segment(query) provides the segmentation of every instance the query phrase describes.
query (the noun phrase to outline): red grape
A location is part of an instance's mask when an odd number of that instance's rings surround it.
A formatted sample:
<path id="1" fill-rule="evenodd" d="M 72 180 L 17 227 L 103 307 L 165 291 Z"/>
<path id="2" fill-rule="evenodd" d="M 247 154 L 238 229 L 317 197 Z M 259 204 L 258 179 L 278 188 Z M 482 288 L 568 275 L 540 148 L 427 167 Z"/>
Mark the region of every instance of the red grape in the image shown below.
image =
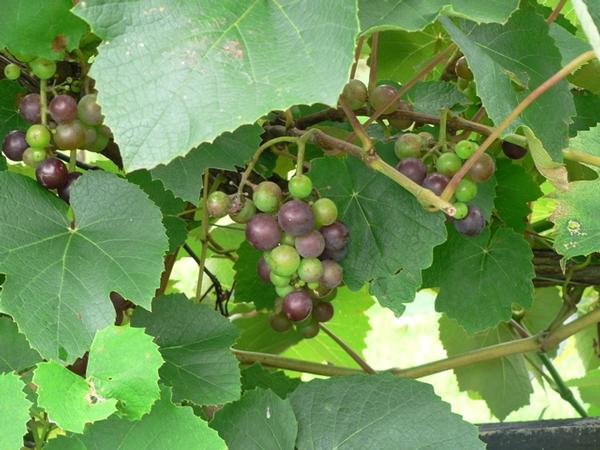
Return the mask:
<path id="1" fill-rule="evenodd" d="M 273 217 L 267 214 L 260 213 L 253 216 L 248 223 L 245 230 L 246 240 L 257 249 L 263 251 L 271 250 L 273 248 L 278 245 L 281 238 L 281 230 Z"/>
<path id="2" fill-rule="evenodd" d="M 349 232 L 347 227 L 342 221 L 337 221 L 330 225 L 322 227 L 320 231 L 323 236 L 325 241 L 325 245 L 326 249 L 335 250 L 340 250 L 346 246 L 348 242 Z"/>
<path id="3" fill-rule="evenodd" d="M 304 290 L 295 290 L 285 296 L 282 308 L 286 316 L 292 321 L 297 322 L 304 320 L 311 314 L 312 308 L 312 300 L 309 294 Z"/>
<path id="4" fill-rule="evenodd" d="M 49 105 L 48 109 L 52 117 L 56 122 L 61 123 L 73 121 L 77 116 L 77 101 L 72 97 L 64 93 L 53 98 Z"/>
<path id="5" fill-rule="evenodd" d="M 523 158 L 527 154 L 527 149 L 521 146 L 506 141 L 502 141 L 502 149 L 504 153 L 508 158 L 516 160 Z"/>
<path id="6" fill-rule="evenodd" d="M 22 117 L 27 121 L 33 123 L 41 123 L 41 115 L 40 98 L 39 94 L 32 93 L 25 96 L 21 101 L 19 107 L 19 112 Z"/>
<path id="7" fill-rule="evenodd" d="M 306 258 L 315 257 L 319 256 L 325 248 L 325 241 L 321 233 L 316 230 L 314 230 L 309 233 L 305 235 L 296 238 L 294 244 L 296 249 L 301 256 Z"/>
<path id="8" fill-rule="evenodd" d="M 312 315 L 315 320 L 322 323 L 327 322 L 332 318 L 334 314 L 334 310 L 333 305 L 329 302 L 319 302 L 313 307 L 313 311 Z"/>
<path id="9" fill-rule="evenodd" d="M 62 198 L 66 203 L 70 203 L 70 192 L 73 182 L 81 176 L 81 173 L 77 172 L 71 172 L 68 176 L 67 181 L 64 185 L 57 188 L 57 192 L 60 198 Z"/>
<path id="10" fill-rule="evenodd" d="M 314 229 L 315 223 L 315 218 L 311 207 L 306 203 L 300 200 L 291 200 L 283 205 L 278 212 L 278 222 L 281 228 L 292 236 L 299 236 L 307 234 Z"/>
<path id="11" fill-rule="evenodd" d="M 9 159 L 13 161 L 21 161 L 24 153 L 28 146 L 25 137 L 25 132 L 18 130 L 14 130 L 7 134 L 4 140 L 2 149 L 5 156 Z"/>
<path id="12" fill-rule="evenodd" d="M 443 191 L 446 187 L 449 182 L 450 181 L 448 177 L 440 173 L 435 172 L 426 176 L 426 177 L 423 181 L 422 186 L 427 189 L 431 190 L 433 192 L 437 195 L 441 195 Z"/>
<path id="13" fill-rule="evenodd" d="M 485 226 L 485 219 L 481 211 L 477 206 L 473 205 L 469 205 L 468 213 L 466 217 L 460 220 L 454 220 L 454 226 L 457 231 L 462 234 L 470 237 L 478 235 L 481 233 Z"/>
<path id="14" fill-rule="evenodd" d="M 40 163 L 36 169 L 36 177 L 40 185 L 49 189 L 54 189 L 65 185 L 68 180 L 68 171 L 66 166 L 63 162 L 56 158 L 51 157 L 46 159 Z"/>
<path id="15" fill-rule="evenodd" d="M 413 157 L 409 157 L 400 161 L 396 166 L 396 169 L 401 173 L 416 183 L 421 184 L 425 178 L 427 173 L 427 168 L 425 164 L 419 159 Z"/>

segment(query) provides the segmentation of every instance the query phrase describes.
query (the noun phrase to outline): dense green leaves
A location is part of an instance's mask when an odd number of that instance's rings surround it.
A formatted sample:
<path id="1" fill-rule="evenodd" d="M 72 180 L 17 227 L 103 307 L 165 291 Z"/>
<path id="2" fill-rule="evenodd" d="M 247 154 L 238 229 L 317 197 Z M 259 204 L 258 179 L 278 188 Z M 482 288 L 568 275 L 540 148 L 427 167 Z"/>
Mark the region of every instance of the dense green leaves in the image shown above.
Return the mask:
<path id="1" fill-rule="evenodd" d="M 71 192 L 71 201 L 76 223 L 71 224 L 65 203 L 30 179 L 9 172 L 0 172 L 0 234 L 4 237 L 0 243 L 0 270 L 8 275 L 1 296 L 1 309 L 12 316 L 33 347 L 44 357 L 71 362 L 87 351 L 96 331 L 114 322 L 115 312 L 109 300 L 109 292 L 117 291 L 135 303 L 148 307 L 163 268 L 163 255 L 168 247 L 159 209 L 135 186 L 111 174 L 94 171 L 84 175 L 75 183 Z"/>
<path id="2" fill-rule="evenodd" d="M 257 262 L 263 254 L 252 247 L 247 241 L 242 243 L 237 252 L 239 258 L 234 265 L 236 285 L 235 298 L 235 302 L 253 302 L 258 309 L 265 308 L 272 308 L 276 295 L 273 285 L 264 282 L 257 274 Z"/>
<path id="3" fill-rule="evenodd" d="M 411 103 L 415 111 L 436 115 L 439 115 L 441 110 L 445 108 L 449 109 L 457 105 L 464 106 L 471 103 L 468 97 L 458 90 L 457 86 L 448 82 L 438 81 L 424 81 L 416 84 L 413 88 L 409 90 L 406 96 L 407 100 Z"/>
<path id="4" fill-rule="evenodd" d="M 435 249 L 433 266 L 424 273 L 424 286 L 440 288 L 436 302 L 436 310 L 445 313 L 459 322 L 469 334 L 490 328 L 511 317 L 511 305 L 516 304 L 526 308 L 532 304 L 534 270 L 532 262 L 532 251 L 522 236 L 509 229 L 501 228 L 495 230 L 485 229 L 478 237 L 464 237 L 451 228 L 448 241 L 443 245 Z"/>
<path id="5" fill-rule="evenodd" d="M 501 122 L 525 96 L 561 68 L 561 56 L 548 32 L 548 27 L 543 18 L 530 10 L 520 10 L 513 14 L 505 25 L 490 24 L 477 26 L 463 21 L 458 26 L 445 17 L 441 19 L 444 26 L 466 57 L 477 83 L 477 93 L 483 103 L 490 118 L 497 124 Z M 575 111 L 573 101 L 566 82 L 562 81 L 540 97 L 519 116 L 505 132 L 507 134 L 524 125 L 529 126 L 542 142 L 554 161 L 562 160 L 561 150 L 565 147 L 568 134 L 568 124 Z"/>
<path id="6" fill-rule="evenodd" d="M 484 444 L 477 439 L 477 429 L 450 411 L 450 407 L 435 395 L 431 386 L 414 380 L 396 377 L 390 374 L 360 375 L 312 381 L 299 387 L 290 397 L 299 425 L 298 437 L 296 446 L 299 450 L 344 448 L 349 450 L 371 448 L 382 450 L 403 448 L 468 449 L 484 449 Z M 435 423 L 435 432 L 431 431 L 431 423 Z"/>
<path id="7" fill-rule="evenodd" d="M 294 104 L 326 103 L 334 104 L 345 82 L 352 60 L 354 41 L 357 30 L 356 3 L 327 0 L 316 2 L 298 2 L 287 0 L 276 2 L 248 2 L 211 0 L 201 4 L 188 0 L 176 4 L 138 0 L 116 4 L 107 0 L 89 0 L 78 4 L 74 11 L 90 23 L 93 31 L 104 39 L 91 72 L 96 84 L 106 120 L 119 143 L 125 169 L 150 168 L 187 153 L 192 148 L 240 125 L 252 122 L 272 109 L 284 109 Z M 276 45 L 264 46 L 264 36 L 277 36 Z"/>
<path id="8" fill-rule="evenodd" d="M 507 357 L 489 360 L 454 369 L 458 382 L 461 391 L 477 391 L 485 401 L 493 415 L 503 421 L 509 413 L 529 403 L 529 397 L 533 391 L 523 356 L 518 354 Z M 472 335 L 467 334 L 458 322 L 442 315 L 439 324 L 440 338 L 449 357 L 487 346 L 498 344 L 515 339 L 514 335 L 506 324 L 501 324 L 497 327 Z"/>
<path id="9" fill-rule="evenodd" d="M 242 378 L 242 389 L 246 391 L 257 388 L 270 389 L 282 398 L 284 398 L 295 389 L 302 382 L 297 378 L 289 378 L 284 372 L 275 370 L 270 370 L 263 367 L 260 364 L 256 363 L 242 370 L 241 374 Z"/>
<path id="10" fill-rule="evenodd" d="M 4 3 L 0 20 L 0 46 L 6 47 L 12 52 L 51 59 L 62 59 L 65 50 L 71 51 L 79 46 L 80 39 L 88 28 L 84 21 L 78 18 L 69 11 L 73 5 L 72 0 L 29 0 L 25 2 L 17 1 Z"/>
<path id="11" fill-rule="evenodd" d="M 0 316 L 0 373 L 5 372 L 14 371 L 18 372 L 34 365 L 42 359 L 37 352 L 30 348 L 29 344 L 23 334 L 19 333 L 17 326 L 9 317 Z"/>
<path id="12" fill-rule="evenodd" d="M 385 176 L 368 168 L 358 158 L 348 157 L 343 159 L 333 158 L 321 158 L 313 161 L 310 176 L 321 194 L 330 198 L 335 202 L 340 212 L 340 219 L 346 223 L 350 230 L 349 253 L 343 261 L 345 283 L 351 289 L 357 290 L 367 281 L 371 282 L 371 291 L 382 305 L 390 308 L 399 315 L 404 309 L 402 303 L 411 302 L 420 284 L 420 271 L 431 264 L 433 246 L 444 242 L 446 235 L 442 214 L 426 212 L 412 195 Z M 384 146 L 379 149 L 383 155 L 391 154 L 391 146 Z"/>
<path id="13" fill-rule="evenodd" d="M 171 401 L 171 393 L 169 388 L 161 387 L 161 399 L 155 404 L 151 412 L 138 421 L 133 421 L 114 417 L 87 427 L 83 435 L 69 435 L 52 440 L 45 448 L 49 450 L 79 450 L 106 449 L 137 450 L 141 449 L 152 450 L 179 449 L 190 449 L 197 448 L 200 442 L 202 450 L 225 450 L 227 445 L 218 437 L 217 432 L 209 428 L 206 422 L 195 416 L 191 408 L 176 406 Z"/>
<path id="14" fill-rule="evenodd" d="M 17 82 L 4 79 L 0 80 L 0 137 L 4 137 L 9 132 L 16 129 L 25 129 L 27 124 L 18 113 L 18 103 L 17 96 L 25 91 Z"/>
<path id="15" fill-rule="evenodd" d="M 220 136 L 211 144 L 205 143 L 189 152 L 185 157 L 178 157 L 166 165 L 160 165 L 151 171 L 152 177 L 161 181 L 165 188 L 173 192 L 176 196 L 194 204 L 198 203 L 202 187 L 202 175 L 206 168 L 214 168 L 226 170 L 234 170 L 238 167 L 242 167 L 252 156 L 260 144 L 260 136 L 263 129 L 255 125 L 245 125 L 230 133 L 225 133 Z"/>
<path id="16" fill-rule="evenodd" d="M 290 401 L 282 399 L 270 390 L 257 389 L 248 392 L 238 401 L 224 406 L 216 415 L 211 423 L 211 427 L 217 430 L 228 446 L 229 450 L 285 450 L 294 448 L 298 427 Z"/>
<path id="17" fill-rule="evenodd" d="M 160 371 L 162 381 L 173 387 L 173 396 L 176 401 L 188 400 L 198 404 L 209 405 L 229 402 L 240 398 L 240 375 L 237 361 L 229 350 L 237 336 L 237 330 L 227 319 L 205 305 L 194 304 L 182 294 L 159 297 L 153 301 L 151 313 L 140 308 L 137 309 L 132 320 L 132 325 L 145 327 L 147 332 L 154 336 L 165 362 Z"/>
<path id="18" fill-rule="evenodd" d="M 25 384 L 16 374 L 12 373 L 0 374 L 0 416 L 3 420 L 0 420 L 0 448 L 5 449 L 19 449 L 23 447 L 23 437 L 27 431 L 27 423 L 29 419 L 29 409 L 31 404 L 23 391 Z"/>

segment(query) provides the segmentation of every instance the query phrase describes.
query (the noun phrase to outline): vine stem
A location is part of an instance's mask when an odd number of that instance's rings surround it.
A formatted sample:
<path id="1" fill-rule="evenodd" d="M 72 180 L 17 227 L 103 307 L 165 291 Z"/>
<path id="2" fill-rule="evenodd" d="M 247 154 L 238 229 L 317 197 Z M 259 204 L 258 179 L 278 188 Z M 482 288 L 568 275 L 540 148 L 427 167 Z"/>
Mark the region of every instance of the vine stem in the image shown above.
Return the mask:
<path id="1" fill-rule="evenodd" d="M 310 136 L 313 132 L 313 129 L 307 131 L 304 135 L 297 139 L 297 156 L 296 171 L 296 175 L 300 176 L 303 174 L 304 164 L 304 160 L 306 143 Z"/>
<path id="2" fill-rule="evenodd" d="M 351 70 L 350 75 L 350 79 L 354 79 L 356 74 L 357 69 L 360 58 L 360 56 L 364 42 L 365 36 L 361 35 L 358 40 L 356 45 L 354 57 L 354 61 Z"/>
<path id="3" fill-rule="evenodd" d="M 374 374 L 376 373 L 374 369 L 356 352 L 343 340 L 324 325 L 320 322 L 319 326 L 321 330 L 322 330 L 330 337 L 361 367 L 363 371 L 370 374 Z"/>
<path id="4" fill-rule="evenodd" d="M 539 97 L 548 90 L 554 86 L 573 71 L 584 63 L 595 58 L 595 52 L 591 50 L 585 52 L 578 56 L 557 72 L 545 81 L 520 102 L 511 112 L 487 137 L 477 150 L 463 165 L 458 172 L 454 175 L 441 196 L 443 199 L 448 200 L 452 197 L 457 186 L 470 169 L 479 158 L 495 140 L 499 138 L 504 130 L 530 105 Z"/>
<path id="5" fill-rule="evenodd" d="M 354 132 L 359 138 L 365 151 L 369 151 L 373 147 L 373 143 L 362 125 L 357 118 L 355 114 L 342 97 L 340 97 L 339 102 L 350 123 L 353 128 Z"/>
<path id="6" fill-rule="evenodd" d="M 515 354 L 550 349 L 563 340 L 591 325 L 600 321 L 600 307 L 545 336 L 544 333 L 534 336 L 485 347 L 441 360 L 406 369 L 391 369 L 390 372 L 398 376 L 413 378 L 418 378 L 469 365 Z M 315 374 L 326 376 L 340 376 L 363 373 L 358 369 L 327 364 L 323 364 L 283 357 L 278 355 L 245 351 L 236 349 L 232 349 L 233 354 L 244 364 L 250 364 L 258 362 L 265 366 Z"/>
<path id="7" fill-rule="evenodd" d="M 549 24 L 553 23 L 556 19 L 560 13 L 560 12 L 565 5 L 567 1 L 568 0 L 560 0 L 556 6 L 546 20 L 546 23 Z"/>
<path id="8" fill-rule="evenodd" d="M 72 149 L 74 150 L 70 150 L 68 168 L 69 172 L 73 172 L 76 170 L 77 164 L 77 149 Z"/>
<path id="9" fill-rule="evenodd" d="M 588 153 L 577 151 L 569 149 L 565 149 L 561 152 L 565 158 L 570 160 L 579 162 L 597 167 L 600 167 L 600 156 L 593 155 Z"/>
<path id="10" fill-rule="evenodd" d="M 263 151 L 273 145 L 284 142 L 293 143 L 297 143 L 297 138 L 288 136 L 281 136 L 272 139 L 260 145 L 249 162 L 246 169 L 243 173 L 239 184 L 238 191 L 238 196 L 242 197 L 244 186 L 248 183 L 248 179 Z"/>
<path id="11" fill-rule="evenodd" d="M 202 289 L 206 257 L 208 246 L 208 240 L 209 216 L 207 208 L 207 202 L 209 186 L 209 169 L 205 169 L 202 194 L 202 229 L 202 243 L 200 259 L 198 263 L 199 269 L 196 291 L 195 298 L 195 303 L 200 303 L 202 298 Z"/>
<path id="12" fill-rule="evenodd" d="M 378 50 L 379 32 L 374 32 L 371 37 L 371 44 L 370 65 L 370 69 L 368 87 L 368 91 L 371 92 L 376 87 L 377 75 L 377 66 Z"/>
<path id="13" fill-rule="evenodd" d="M 41 124 L 47 127 L 47 80 L 43 79 L 45 80 L 40 80 L 40 108 Z"/>
<path id="14" fill-rule="evenodd" d="M 441 111 L 440 118 L 440 126 L 438 144 L 441 148 L 443 153 L 447 151 L 447 120 L 449 111 L 446 107 Z"/>

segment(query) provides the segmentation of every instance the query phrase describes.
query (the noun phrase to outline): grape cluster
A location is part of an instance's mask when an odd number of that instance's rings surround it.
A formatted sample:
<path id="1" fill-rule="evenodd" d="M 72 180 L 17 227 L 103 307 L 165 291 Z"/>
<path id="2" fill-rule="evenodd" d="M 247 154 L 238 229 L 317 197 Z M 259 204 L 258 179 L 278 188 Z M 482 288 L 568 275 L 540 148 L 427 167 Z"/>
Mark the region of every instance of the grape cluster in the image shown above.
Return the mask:
<path id="1" fill-rule="evenodd" d="M 319 331 L 319 323 L 328 322 L 333 316 L 334 310 L 331 302 L 335 296 L 337 287 L 343 282 L 343 270 L 339 263 L 346 255 L 349 233 L 345 224 L 337 219 L 338 214 L 336 204 L 327 198 L 316 198 L 313 193 L 312 182 L 307 175 L 295 175 L 288 183 L 289 197 L 284 195 L 279 185 L 270 181 L 261 182 L 254 189 L 252 200 L 230 196 L 220 191 L 215 191 L 208 196 L 206 208 L 212 217 L 220 218 L 228 214 L 236 222 L 246 224 L 245 236 L 247 241 L 255 248 L 263 253 L 257 264 L 257 274 L 265 282 L 273 285 L 278 296 L 270 317 L 271 328 L 282 333 L 295 326 L 305 338 L 315 337 Z"/>
<path id="2" fill-rule="evenodd" d="M 2 149 L 5 156 L 11 161 L 21 161 L 25 164 L 34 168 L 38 182 L 47 189 L 56 189 L 58 194 L 64 201 L 69 202 L 71 183 L 81 175 L 75 172 L 69 173 L 65 164 L 54 156 L 56 150 L 86 150 L 97 152 L 104 150 L 112 137 L 110 130 L 103 123 L 103 116 L 94 94 L 85 95 L 78 100 L 68 94 L 59 94 L 54 96 L 49 103 L 47 109 L 51 119 L 46 126 L 46 117 L 42 118 L 42 111 L 46 110 L 41 96 L 36 93 L 29 93 L 22 98 L 19 105 L 19 114 L 31 124 L 26 131 L 14 130 L 8 133 L 4 139 Z M 45 80 L 53 76 L 56 70 L 56 62 L 38 58 L 27 61 L 32 73 L 40 79 Z M 21 69 L 15 64 L 8 64 L 5 69 L 5 75 L 10 79 L 18 78 Z"/>

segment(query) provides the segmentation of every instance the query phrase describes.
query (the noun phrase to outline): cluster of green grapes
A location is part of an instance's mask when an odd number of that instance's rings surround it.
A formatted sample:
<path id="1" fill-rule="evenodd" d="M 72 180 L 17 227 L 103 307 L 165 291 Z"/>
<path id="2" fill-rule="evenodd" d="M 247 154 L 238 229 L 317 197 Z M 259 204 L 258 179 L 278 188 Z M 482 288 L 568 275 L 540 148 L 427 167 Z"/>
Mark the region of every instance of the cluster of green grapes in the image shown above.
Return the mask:
<path id="1" fill-rule="evenodd" d="M 257 274 L 265 282 L 273 285 L 278 296 L 270 317 L 270 324 L 275 331 L 284 332 L 295 326 L 304 337 L 311 338 L 319 333 L 319 323 L 327 322 L 333 317 L 334 311 L 331 301 L 335 298 L 337 288 L 343 281 L 343 270 L 339 263 L 346 255 L 349 234 L 346 225 L 337 219 L 338 213 L 335 203 L 327 198 L 316 198 L 310 177 L 300 174 L 291 178 L 288 184 L 289 196 L 285 197 L 280 187 L 275 182 L 265 181 L 256 186 L 251 200 L 230 196 L 218 190 L 210 194 L 207 201 L 207 210 L 212 217 L 223 217 L 227 214 L 236 222 L 246 224 L 245 237 L 252 246 L 263 253 L 257 264 Z"/>
<path id="2" fill-rule="evenodd" d="M 26 131 L 14 130 L 8 133 L 3 142 L 2 150 L 5 156 L 12 161 L 20 161 L 36 169 L 36 178 L 41 185 L 48 189 L 56 189 L 60 197 L 68 203 L 70 186 L 81 174 L 75 172 L 69 173 L 65 164 L 54 156 L 57 150 L 72 150 L 83 149 L 95 152 L 100 152 L 105 149 L 112 137 L 110 129 L 103 124 L 103 116 L 94 94 L 85 95 L 78 100 L 69 94 L 59 94 L 53 97 L 46 108 L 45 101 L 39 93 L 29 93 L 22 98 L 19 105 L 19 113 L 24 119 L 32 124 Z M 56 71 L 56 62 L 38 58 L 28 62 L 32 74 L 43 80 L 53 77 Z M 18 78 L 21 69 L 15 64 L 10 64 L 5 67 L 5 75 L 10 79 Z M 51 117 L 49 122 L 45 116 L 46 109 Z"/>

